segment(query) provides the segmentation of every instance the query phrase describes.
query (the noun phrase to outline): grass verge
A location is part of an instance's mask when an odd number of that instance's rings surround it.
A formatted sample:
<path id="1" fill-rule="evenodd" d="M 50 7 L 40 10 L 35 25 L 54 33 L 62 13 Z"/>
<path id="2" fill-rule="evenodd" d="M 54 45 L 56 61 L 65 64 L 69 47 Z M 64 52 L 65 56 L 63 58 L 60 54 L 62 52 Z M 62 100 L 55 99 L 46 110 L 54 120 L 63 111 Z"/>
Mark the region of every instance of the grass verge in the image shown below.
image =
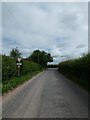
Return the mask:
<path id="1" fill-rule="evenodd" d="M 6 93 L 11 90 L 12 90 L 18 86 L 26 81 L 30 80 L 30 79 L 39 73 L 43 71 L 44 70 L 40 70 L 40 71 L 33 72 L 23 76 L 15 77 L 8 81 L 4 83 L 3 82 L 1 88 L 2 86 L 2 96 L 5 92 Z"/>

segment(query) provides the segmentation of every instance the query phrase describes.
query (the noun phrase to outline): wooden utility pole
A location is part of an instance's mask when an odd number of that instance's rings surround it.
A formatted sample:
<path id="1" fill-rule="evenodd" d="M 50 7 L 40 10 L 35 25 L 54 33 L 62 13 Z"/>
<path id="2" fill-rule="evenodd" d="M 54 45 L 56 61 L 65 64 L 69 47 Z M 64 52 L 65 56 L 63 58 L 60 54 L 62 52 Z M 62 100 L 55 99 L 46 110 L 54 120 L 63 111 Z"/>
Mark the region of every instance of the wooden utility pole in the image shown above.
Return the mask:
<path id="1" fill-rule="evenodd" d="M 39 48 L 38 50 L 38 65 L 39 63 Z"/>

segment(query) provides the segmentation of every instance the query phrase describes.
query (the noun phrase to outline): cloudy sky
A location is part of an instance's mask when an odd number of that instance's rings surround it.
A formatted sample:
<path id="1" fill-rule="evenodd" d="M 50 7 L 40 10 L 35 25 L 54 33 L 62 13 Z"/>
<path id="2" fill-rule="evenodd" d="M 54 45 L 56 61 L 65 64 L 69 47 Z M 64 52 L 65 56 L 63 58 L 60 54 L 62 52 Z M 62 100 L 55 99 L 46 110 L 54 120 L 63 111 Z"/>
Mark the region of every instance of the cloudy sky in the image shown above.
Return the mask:
<path id="1" fill-rule="evenodd" d="M 59 3 L 61 2 L 52 3 L 54 2 L 48 3 L 50 2 L 36 3 L 25 2 L 15 3 L 10 2 L 8 3 L 3 3 L 2 6 L 2 43 L 3 53 L 8 54 L 12 48 L 18 47 L 19 49 L 22 53 L 23 57 L 27 57 L 28 56 L 36 49 L 44 50 L 47 52 L 51 53 L 51 54 L 54 58 L 54 63 L 58 63 L 64 60 L 81 56 L 84 53 L 88 51 L 88 3 L 86 2 L 63 2 Z"/>

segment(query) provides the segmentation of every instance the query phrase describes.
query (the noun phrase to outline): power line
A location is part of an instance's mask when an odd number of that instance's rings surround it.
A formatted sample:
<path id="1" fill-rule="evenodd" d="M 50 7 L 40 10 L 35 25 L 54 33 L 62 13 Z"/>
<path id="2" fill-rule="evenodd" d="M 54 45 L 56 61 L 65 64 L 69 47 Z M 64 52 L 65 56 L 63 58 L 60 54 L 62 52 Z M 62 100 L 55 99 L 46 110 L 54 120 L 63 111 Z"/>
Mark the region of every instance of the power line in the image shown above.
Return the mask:
<path id="1" fill-rule="evenodd" d="M 9 13 L 13 18 L 16 22 L 17 25 L 25 35 L 26 37 L 26 34 L 24 33 L 26 33 L 23 29 L 23 28 L 16 18 L 15 16 L 8 7 L 5 2 L 3 3 L 5 7 L 8 11 Z"/>

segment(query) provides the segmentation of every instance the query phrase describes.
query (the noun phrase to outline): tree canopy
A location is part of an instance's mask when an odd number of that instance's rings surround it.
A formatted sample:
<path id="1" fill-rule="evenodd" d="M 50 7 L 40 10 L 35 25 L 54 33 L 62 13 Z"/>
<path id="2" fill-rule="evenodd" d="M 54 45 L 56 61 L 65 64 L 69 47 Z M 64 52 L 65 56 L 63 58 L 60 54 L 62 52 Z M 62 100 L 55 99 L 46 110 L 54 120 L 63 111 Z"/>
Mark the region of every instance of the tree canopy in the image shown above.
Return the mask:
<path id="1" fill-rule="evenodd" d="M 45 67 L 47 66 L 47 62 L 53 62 L 53 58 L 52 58 L 50 53 L 45 52 L 45 51 L 36 50 L 32 53 L 33 54 L 29 56 L 28 59 L 33 61 L 39 64 L 40 64 Z"/>
<path id="2" fill-rule="evenodd" d="M 21 56 L 21 52 L 18 51 L 20 50 L 16 47 L 17 48 L 13 48 L 10 53 L 10 56 L 14 58 L 22 57 Z"/>

